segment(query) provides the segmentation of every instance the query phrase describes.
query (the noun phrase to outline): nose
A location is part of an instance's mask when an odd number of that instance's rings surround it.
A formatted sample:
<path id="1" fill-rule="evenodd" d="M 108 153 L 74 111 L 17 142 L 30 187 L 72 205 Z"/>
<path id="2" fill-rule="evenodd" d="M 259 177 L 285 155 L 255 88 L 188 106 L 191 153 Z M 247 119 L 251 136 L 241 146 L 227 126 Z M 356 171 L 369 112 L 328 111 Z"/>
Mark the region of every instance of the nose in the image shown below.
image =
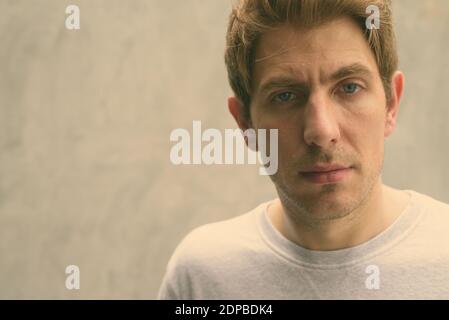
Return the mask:
<path id="1" fill-rule="evenodd" d="M 315 145 L 325 149 L 331 148 L 340 138 L 340 131 L 338 122 L 336 118 L 335 111 L 330 101 L 328 101 L 324 95 L 316 94 L 310 96 L 304 112 L 304 139 L 307 145 Z"/>

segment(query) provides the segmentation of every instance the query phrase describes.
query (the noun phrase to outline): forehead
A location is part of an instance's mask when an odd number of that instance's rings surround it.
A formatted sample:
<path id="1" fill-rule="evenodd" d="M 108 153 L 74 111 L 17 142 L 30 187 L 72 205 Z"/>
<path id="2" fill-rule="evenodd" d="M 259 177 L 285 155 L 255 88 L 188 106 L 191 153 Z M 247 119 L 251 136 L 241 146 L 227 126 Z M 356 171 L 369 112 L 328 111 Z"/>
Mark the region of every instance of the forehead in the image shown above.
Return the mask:
<path id="1" fill-rule="evenodd" d="M 315 75 L 323 77 L 337 70 L 341 67 L 354 64 L 364 65 L 369 70 L 374 73 L 378 70 L 375 58 L 366 40 L 360 27 L 350 18 L 344 17 L 310 29 L 296 29 L 290 26 L 284 25 L 263 35 L 257 47 L 253 72 L 253 83 L 256 88 L 264 79 L 278 74 L 293 73 L 303 80 Z"/>

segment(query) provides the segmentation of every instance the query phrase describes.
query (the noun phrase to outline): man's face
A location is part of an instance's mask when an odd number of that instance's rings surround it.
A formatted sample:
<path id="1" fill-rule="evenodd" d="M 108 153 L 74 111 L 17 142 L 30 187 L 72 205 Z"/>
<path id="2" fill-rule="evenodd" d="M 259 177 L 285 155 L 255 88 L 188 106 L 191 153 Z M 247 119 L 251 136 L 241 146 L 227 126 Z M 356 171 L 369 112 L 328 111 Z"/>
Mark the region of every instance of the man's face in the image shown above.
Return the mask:
<path id="1" fill-rule="evenodd" d="M 252 126 L 256 129 L 278 129 L 279 167 L 277 173 L 271 177 L 282 199 L 313 219 L 331 219 L 344 216 L 360 206 L 380 179 L 384 150 L 384 140 L 392 131 L 394 126 L 387 125 L 388 113 L 385 93 L 374 56 L 359 27 L 350 18 L 342 18 L 312 29 L 296 29 L 284 26 L 263 35 L 256 51 L 256 62 L 254 67 L 252 101 L 250 110 Z M 314 173 L 324 169 L 312 166 L 327 166 L 334 163 L 348 168 L 330 173 Z"/>

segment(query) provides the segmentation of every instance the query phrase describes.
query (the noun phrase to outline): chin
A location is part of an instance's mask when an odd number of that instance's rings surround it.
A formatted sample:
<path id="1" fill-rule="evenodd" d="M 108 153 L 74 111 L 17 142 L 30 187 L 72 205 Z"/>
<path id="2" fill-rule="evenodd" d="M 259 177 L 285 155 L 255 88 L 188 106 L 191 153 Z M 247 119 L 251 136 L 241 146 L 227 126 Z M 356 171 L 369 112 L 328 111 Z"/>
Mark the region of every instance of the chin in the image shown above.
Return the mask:
<path id="1" fill-rule="evenodd" d="M 303 212 L 309 215 L 309 218 L 316 220 L 330 220 L 339 219 L 344 217 L 348 215 L 357 208 L 358 201 L 354 199 L 345 199 L 339 198 L 337 199 L 322 199 L 318 201 L 320 202 L 315 201 L 299 200 L 302 205 Z"/>

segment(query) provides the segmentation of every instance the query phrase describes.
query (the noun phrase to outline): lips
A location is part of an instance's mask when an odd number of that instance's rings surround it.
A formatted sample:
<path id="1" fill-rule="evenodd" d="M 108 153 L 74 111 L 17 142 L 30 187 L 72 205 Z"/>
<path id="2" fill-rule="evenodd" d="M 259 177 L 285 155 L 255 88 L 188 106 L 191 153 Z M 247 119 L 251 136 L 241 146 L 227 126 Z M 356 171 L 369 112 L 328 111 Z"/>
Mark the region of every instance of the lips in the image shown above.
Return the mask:
<path id="1" fill-rule="evenodd" d="M 326 165 L 315 165 L 308 168 L 304 170 L 301 170 L 301 173 L 317 173 L 328 172 L 338 170 L 347 169 L 351 167 L 338 164 L 328 164 Z"/>
<path id="2" fill-rule="evenodd" d="M 350 175 L 352 171 L 352 167 L 336 164 L 330 164 L 326 165 L 315 165 L 308 168 L 300 172 L 304 179 L 312 183 L 317 184 L 336 183 L 341 181 L 346 178 Z"/>

